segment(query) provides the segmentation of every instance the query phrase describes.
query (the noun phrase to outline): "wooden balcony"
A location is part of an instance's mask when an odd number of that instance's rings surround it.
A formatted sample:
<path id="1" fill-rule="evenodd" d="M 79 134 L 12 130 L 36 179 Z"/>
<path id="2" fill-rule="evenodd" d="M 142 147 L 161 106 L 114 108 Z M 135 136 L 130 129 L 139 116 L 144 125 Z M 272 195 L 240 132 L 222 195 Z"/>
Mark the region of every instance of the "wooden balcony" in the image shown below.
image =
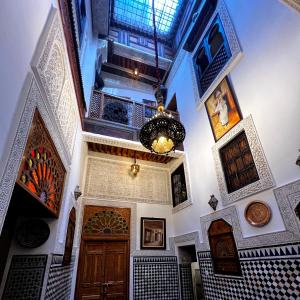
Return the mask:
<path id="1" fill-rule="evenodd" d="M 89 132 L 120 138 L 136 141 L 139 141 L 139 132 L 141 128 L 156 112 L 156 108 L 148 105 L 125 98 L 112 95 L 94 90 L 91 101 L 88 116 L 84 121 L 84 130 Z M 179 120 L 179 116 L 178 112 L 166 111 L 171 113 L 175 119 Z"/>

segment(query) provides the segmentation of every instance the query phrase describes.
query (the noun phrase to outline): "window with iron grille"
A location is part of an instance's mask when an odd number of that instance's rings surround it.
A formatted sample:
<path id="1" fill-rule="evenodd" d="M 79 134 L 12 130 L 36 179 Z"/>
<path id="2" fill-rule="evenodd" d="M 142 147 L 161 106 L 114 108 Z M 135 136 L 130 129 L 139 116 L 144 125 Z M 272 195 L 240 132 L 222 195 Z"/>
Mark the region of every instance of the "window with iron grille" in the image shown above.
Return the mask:
<path id="1" fill-rule="evenodd" d="M 218 14 L 204 37 L 201 42 L 193 58 L 198 84 L 200 96 L 202 96 L 209 87 L 231 57 L 231 52 L 227 40 L 219 15 Z"/>
<path id="2" fill-rule="evenodd" d="M 254 161 L 249 145 L 245 132 L 244 130 L 226 145 L 220 149 L 220 155 L 228 193 L 231 193 L 252 183 L 260 179 L 254 162 Z"/>

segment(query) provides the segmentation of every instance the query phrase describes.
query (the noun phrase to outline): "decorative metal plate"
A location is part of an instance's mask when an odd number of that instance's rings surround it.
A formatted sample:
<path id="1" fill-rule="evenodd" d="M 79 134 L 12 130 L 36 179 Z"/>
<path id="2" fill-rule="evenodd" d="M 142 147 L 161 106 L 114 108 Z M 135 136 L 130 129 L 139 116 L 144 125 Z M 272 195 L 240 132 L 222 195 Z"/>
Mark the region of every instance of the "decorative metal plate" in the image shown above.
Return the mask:
<path id="1" fill-rule="evenodd" d="M 269 206 L 265 203 L 261 201 L 256 200 L 248 204 L 248 205 L 245 210 L 245 217 L 249 224 L 253 226 L 260 227 L 261 227 L 269 223 L 271 216 L 271 210 Z"/>
<path id="2" fill-rule="evenodd" d="M 20 224 L 17 228 L 16 235 L 16 239 L 19 245 L 23 247 L 30 248 L 35 248 L 40 246 L 46 242 L 50 234 L 50 230 L 48 224 L 44 221 L 40 219 L 31 219 L 21 222 Z"/>

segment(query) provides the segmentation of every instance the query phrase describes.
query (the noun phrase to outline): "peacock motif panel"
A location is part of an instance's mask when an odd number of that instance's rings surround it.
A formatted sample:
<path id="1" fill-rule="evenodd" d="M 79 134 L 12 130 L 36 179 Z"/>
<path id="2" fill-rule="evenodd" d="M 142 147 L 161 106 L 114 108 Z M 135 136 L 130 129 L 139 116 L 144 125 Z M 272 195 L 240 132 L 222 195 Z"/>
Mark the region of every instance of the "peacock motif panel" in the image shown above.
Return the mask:
<path id="1" fill-rule="evenodd" d="M 38 111 L 36 109 L 34 116 L 28 139 L 21 164 L 17 181 L 17 183 L 46 206 L 46 208 L 52 212 L 54 216 L 58 217 L 60 208 L 65 176 L 66 171 L 48 132 Z"/>
<path id="2" fill-rule="evenodd" d="M 95 235 L 99 236 L 116 235 L 129 235 L 130 231 L 130 209 L 126 208 L 104 207 L 90 206 L 85 207 L 85 218 L 83 226 L 83 235 Z"/>

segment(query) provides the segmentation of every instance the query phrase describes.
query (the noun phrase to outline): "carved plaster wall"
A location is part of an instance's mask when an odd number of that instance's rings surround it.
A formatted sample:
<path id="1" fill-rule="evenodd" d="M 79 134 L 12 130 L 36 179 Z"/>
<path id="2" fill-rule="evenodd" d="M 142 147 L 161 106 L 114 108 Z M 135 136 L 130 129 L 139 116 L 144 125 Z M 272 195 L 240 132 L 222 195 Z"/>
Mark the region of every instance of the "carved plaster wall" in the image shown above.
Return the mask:
<path id="1" fill-rule="evenodd" d="M 257 133 L 254 124 L 252 117 L 250 115 L 239 123 L 220 139 L 212 148 L 213 156 L 215 164 L 217 179 L 222 200 L 223 205 L 229 205 L 235 201 L 239 200 L 248 196 L 262 191 L 272 187 L 276 184 L 275 183 L 269 167 L 265 156 Z M 228 193 L 224 174 L 220 157 L 219 150 L 243 130 L 245 131 L 251 151 L 255 164 L 259 176 L 259 180 L 248 185 L 232 193 Z"/>
<path id="2" fill-rule="evenodd" d="M 100 198 L 110 200 L 123 199 L 124 201 L 150 203 L 169 205 L 171 204 L 169 173 L 166 168 L 162 168 L 154 167 L 149 164 L 144 164 L 144 162 L 139 162 L 142 164 L 141 169 L 137 176 L 135 177 L 130 176 L 130 168 L 132 161 L 122 158 L 117 157 L 113 159 L 106 155 L 98 155 L 96 156 L 89 156 L 87 162 L 87 167 L 85 179 L 84 196 L 92 198 Z"/>
<path id="3" fill-rule="evenodd" d="M 201 245 L 201 250 L 209 250 L 209 245 L 207 231 L 212 221 L 222 218 L 233 226 L 233 231 L 237 246 L 240 249 L 268 246 L 291 243 L 300 241 L 300 223 L 295 213 L 294 209 L 300 198 L 300 180 L 299 180 L 273 190 L 286 229 L 283 231 L 260 235 L 244 238 L 241 229 L 237 212 L 235 206 L 231 206 L 202 217 L 200 217 L 200 221 L 203 239 L 203 243 Z"/>
<path id="4" fill-rule="evenodd" d="M 225 76 L 229 74 L 233 67 L 235 66 L 242 56 L 242 50 L 236 33 L 232 22 L 225 4 L 224 0 L 219 0 L 216 8 L 201 37 L 192 54 L 188 56 L 192 77 L 193 88 L 196 102 L 197 109 L 201 109 L 206 99 L 210 96 L 217 86 Z M 221 20 L 228 43 L 231 52 L 231 56 L 227 63 L 224 66 L 205 93 L 200 97 L 196 75 L 193 60 L 193 58 L 198 49 L 199 45 L 203 39 L 211 25 L 217 15 L 219 15 Z"/>
<path id="5" fill-rule="evenodd" d="M 35 79 L 32 74 L 29 74 L 26 79 L 21 94 L 21 98 L 19 101 L 19 105 L 25 107 L 19 117 L 19 121 L 16 133 L 12 132 L 10 137 L 13 141 L 9 156 L 2 176 L 0 179 L 0 231 L 1 231 L 5 217 L 9 204 L 14 186 L 24 150 L 31 125 L 34 112 L 37 107 L 47 128 L 67 172 L 69 171 L 69 166 L 68 159 L 64 150 L 61 140 L 57 134 L 57 129 L 51 115 L 48 113 L 43 96 Z"/>
<path id="6" fill-rule="evenodd" d="M 56 9 L 52 8 L 49 15 L 45 28 L 40 39 L 31 63 L 34 74 L 41 88 L 41 92 L 46 100 L 46 105 L 53 115 L 53 117 L 58 125 L 58 131 L 64 146 L 69 162 L 70 162 L 73 151 L 75 135 L 78 124 L 78 118 L 76 98 L 65 43 L 63 36 L 63 28 L 58 14 Z"/>

